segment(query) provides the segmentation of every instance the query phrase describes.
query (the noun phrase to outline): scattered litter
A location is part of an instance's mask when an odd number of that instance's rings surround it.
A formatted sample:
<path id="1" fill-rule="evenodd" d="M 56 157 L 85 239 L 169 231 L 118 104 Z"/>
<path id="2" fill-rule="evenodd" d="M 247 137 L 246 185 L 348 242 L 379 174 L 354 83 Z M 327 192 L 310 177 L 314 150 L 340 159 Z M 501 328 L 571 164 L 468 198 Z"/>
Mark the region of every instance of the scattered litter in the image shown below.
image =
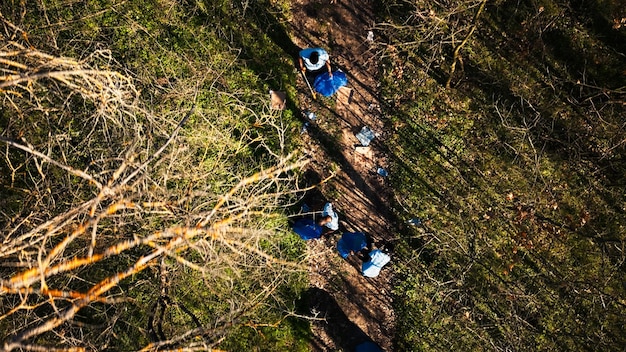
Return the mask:
<path id="1" fill-rule="evenodd" d="M 270 98 L 270 108 L 273 110 L 284 110 L 286 105 L 286 94 L 285 92 L 269 90 Z"/>
<path id="2" fill-rule="evenodd" d="M 355 151 L 358 153 L 365 155 L 366 154 L 370 151 L 370 147 L 358 146 L 356 148 L 355 146 Z"/>
<path id="3" fill-rule="evenodd" d="M 380 176 L 385 177 L 389 176 L 388 175 L 388 171 L 385 169 L 381 167 L 379 167 L 377 168 L 377 172 Z"/>
<path id="4" fill-rule="evenodd" d="M 422 220 L 418 218 L 414 218 L 407 220 L 406 223 L 413 226 L 418 226 L 422 224 Z"/>
<path id="5" fill-rule="evenodd" d="M 367 107 L 369 111 L 375 111 L 373 110 L 379 111 L 380 109 L 380 108 L 379 104 L 373 103 L 369 103 Z"/>
<path id="6" fill-rule="evenodd" d="M 365 126 L 364 126 L 359 133 L 356 134 L 356 137 L 360 142 L 362 146 L 369 146 L 370 142 L 375 138 L 375 134 L 374 133 L 369 127 Z"/>
<path id="7" fill-rule="evenodd" d="M 371 43 L 372 42 L 374 41 L 374 35 L 373 30 L 372 32 L 371 30 L 367 32 L 367 35 L 366 40 Z"/>
<path id="8" fill-rule="evenodd" d="M 309 111 L 305 111 L 304 114 L 308 120 L 312 121 L 312 122 L 316 121 L 317 117 L 314 112 Z"/>
<path id="9" fill-rule="evenodd" d="M 310 126 L 309 122 L 305 122 L 303 125 L 302 129 L 301 130 L 301 134 L 303 134 L 307 132 L 308 128 L 309 124 Z"/>

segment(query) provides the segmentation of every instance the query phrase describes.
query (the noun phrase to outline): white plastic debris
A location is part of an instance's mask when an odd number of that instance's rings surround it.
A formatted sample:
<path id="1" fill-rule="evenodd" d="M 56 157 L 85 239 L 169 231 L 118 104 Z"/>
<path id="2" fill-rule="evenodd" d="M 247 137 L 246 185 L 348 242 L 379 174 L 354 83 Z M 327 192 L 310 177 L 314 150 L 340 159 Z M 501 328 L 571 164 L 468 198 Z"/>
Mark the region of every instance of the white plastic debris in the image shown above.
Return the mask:
<path id="1" fill-rule="evenodd" d="M 408 220 L 407 219 L 406 223 L 413 226 L 417 226 L 422 224 L 422 223 L 421 219 L 417 218 L 413 218 Z"/>
<path id="2" fill-rule="evenodd" d="M 358 139 L 362 146 L 368 146 L 375 137 L 375 133 L 368 127 L 364 126 L 359 133 L 356 134 L 356 138 Z"/>
<path id="3" fill-rule="evenodd" d="M 310 111 L 306 111 L 305 114 L 306 117 L 311 121 L 315 121 L 317 117 L 314 113 Z"/>
<path id="4" fill-rule="evenodd" d="M 301 132 L 301 134 L 303 134 L 307 132 L 309 124 L 309 122 L 305 122 L 302 127 Z"/>

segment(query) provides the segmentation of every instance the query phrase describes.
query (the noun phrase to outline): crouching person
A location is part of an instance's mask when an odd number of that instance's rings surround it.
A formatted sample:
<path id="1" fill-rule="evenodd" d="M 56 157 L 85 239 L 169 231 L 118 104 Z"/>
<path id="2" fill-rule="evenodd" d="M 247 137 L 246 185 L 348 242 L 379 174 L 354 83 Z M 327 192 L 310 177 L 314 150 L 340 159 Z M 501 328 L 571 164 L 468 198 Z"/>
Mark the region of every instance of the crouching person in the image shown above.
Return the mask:
<path id="1" fill-rule="evenodd" d="M 369 260 L 365 261 L 362 265 L 362 273 L 365 277 L 369 277 L 373 278 L 378 276 L 383 266 L 387 264 L 390 260 L 390 256 L 386 254 L 382 251 L 378 249 L 374 249 L 369 254 Z"/>

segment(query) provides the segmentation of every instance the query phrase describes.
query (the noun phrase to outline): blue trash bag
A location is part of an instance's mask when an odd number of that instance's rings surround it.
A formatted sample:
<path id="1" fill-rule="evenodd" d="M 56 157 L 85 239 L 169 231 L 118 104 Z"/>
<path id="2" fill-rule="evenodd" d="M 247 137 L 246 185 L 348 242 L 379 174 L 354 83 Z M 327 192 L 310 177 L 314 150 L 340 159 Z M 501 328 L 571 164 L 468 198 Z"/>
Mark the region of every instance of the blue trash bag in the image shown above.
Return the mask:
<path id="1" fill-rule="evenodd" d="M 356 352 L 383 352 L 383 350 L 375 343 L 370 341 L 366 341 L 356 346 L 354 350 Z"/>
<path id="2" fill-rule="evenodd" d="M 366 237 L 363 233 L 359 232 L 351 233 L 346 231 L 337 243 L 337 249 L 343 259 L 347 258 L 350 254 L 350 252 L 357 252 L 367 247 Z"/>
<path id="3" fill-rule="evenodd" d="M 314 81 L 314 87 L 317 92 L 326 97 L 333 95 L 341 87 L 347 85 L 347 78 L 345 74 L 341 71 L 336 71 L 332 73 L 332 79 L 327 71 L 317 76 Z"/>
<path id="4" fill-rule="evenodd" d="M 323 228 L 316 223 L 313 219 L 308 218 L 304 218 L 295 222 L 293 226 L 293 231 L 300 236 L 303 240 L 316 239 L 321 237 L 323 232 Z"/>

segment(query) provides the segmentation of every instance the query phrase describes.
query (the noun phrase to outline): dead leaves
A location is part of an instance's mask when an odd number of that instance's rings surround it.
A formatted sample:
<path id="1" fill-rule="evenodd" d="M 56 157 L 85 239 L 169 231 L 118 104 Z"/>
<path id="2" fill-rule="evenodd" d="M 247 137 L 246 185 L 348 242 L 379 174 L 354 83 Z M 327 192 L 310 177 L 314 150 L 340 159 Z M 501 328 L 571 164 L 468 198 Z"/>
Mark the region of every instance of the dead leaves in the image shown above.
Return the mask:
<path id="1" fill-rule="evenodd" d="M 618 18 L 613 19 L 613 24 L 612 28 L 614 29 L 618 29 L 622 27 L 622 26 L 626 26 L 626 17 L 620 19 L 616 19 Z"/>

